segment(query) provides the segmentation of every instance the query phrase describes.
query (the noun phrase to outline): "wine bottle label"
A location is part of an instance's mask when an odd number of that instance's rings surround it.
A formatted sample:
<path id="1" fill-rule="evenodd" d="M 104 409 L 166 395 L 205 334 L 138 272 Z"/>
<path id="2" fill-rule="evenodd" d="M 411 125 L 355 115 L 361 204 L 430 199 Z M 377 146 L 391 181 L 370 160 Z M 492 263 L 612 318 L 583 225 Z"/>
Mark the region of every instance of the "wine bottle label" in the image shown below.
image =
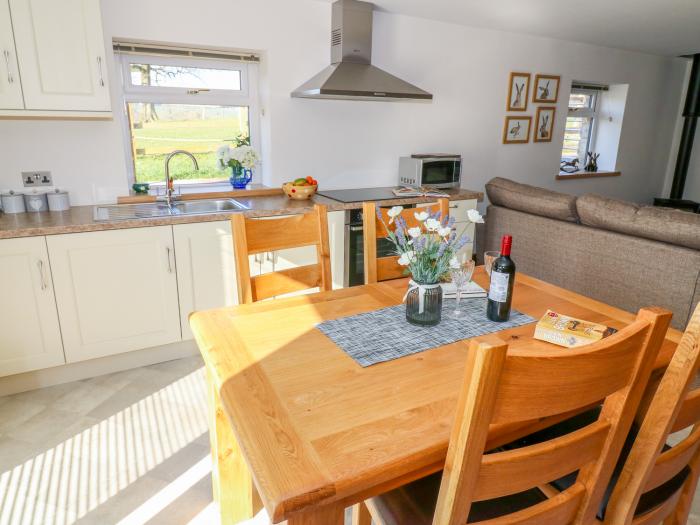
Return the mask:
<path id="1" fill-rule="evenodd" d="M 510 275 L 506 273 L 497 272 L 492 270 L 491 275 L 489 293 L 488 298 L 496 302 L 506 302 Z"/>

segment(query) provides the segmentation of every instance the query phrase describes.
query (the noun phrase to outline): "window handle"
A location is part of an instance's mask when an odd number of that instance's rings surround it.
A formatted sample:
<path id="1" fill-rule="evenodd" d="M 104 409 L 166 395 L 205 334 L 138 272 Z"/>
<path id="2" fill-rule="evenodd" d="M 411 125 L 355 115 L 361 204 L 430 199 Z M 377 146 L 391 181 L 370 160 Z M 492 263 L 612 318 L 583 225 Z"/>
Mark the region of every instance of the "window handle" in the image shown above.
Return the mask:
<path id="1" fill-rule="evenodd" d="M 211 91 L 210 89 L 206 88 L 198 88 L 196 89 L 189 89 L 187 90 L 187 94 L 192 95 L 196 95 L 203 92 L 207 92 Z"/>
<path id="2" fill-rule="evenodd" d="M 12 84 L 14 81 L 13 74 L 12 76 L 10 65 L 10 54 L 8 50 L 3 50 L 3 54 L 6 62 L 7 72 L 7 76 L 8 84 Z"/>
<path id="3" fill-rule="evenodd" d="M 41 259 L 37 261 L 37 265 L 40 277 L 41 286 L 41 290 L 46 290 L 48 286 L 46 280 L 45 276 L 43 260 L 42 261 Z"/>
<path id="4" fill-rule="evenodd" d="M 99 77 L 99 83 L 101 87 L 104 87 L 105 85 L 103 74 L 102 65 L 102 57 L 98 55 L 97 60 L 98 69 Z"/>
<path id="5" fill-rule="evenodd" d="M 171 253 L 172 251 L 170 247 L 166 247 L 166 251 L 168 267 L 168 272 L 171 273 L 173 272 L 172 264 L 171 259 Z"/>

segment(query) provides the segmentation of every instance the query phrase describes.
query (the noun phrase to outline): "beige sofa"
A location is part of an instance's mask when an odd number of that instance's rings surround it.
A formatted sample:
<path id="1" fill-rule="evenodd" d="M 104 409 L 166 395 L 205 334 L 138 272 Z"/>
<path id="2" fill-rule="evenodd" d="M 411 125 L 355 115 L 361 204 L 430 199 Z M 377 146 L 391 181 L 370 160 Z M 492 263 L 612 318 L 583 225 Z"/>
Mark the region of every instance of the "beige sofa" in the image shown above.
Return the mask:
<path id="1" fill-rule="evenodd" d="M 672 327 L 683 329 L 700 297 L 700 215 L 662 208 L 640 206 L 595 195 L 576 197 L 526 185 L 502 178 L 494 178 L 485 186 L 490 203 L 487 211 L 485 235 L 479 249 L 498 250 L 502 234 L 511 234 L 513 238 L 512 255 L 518 271 L 572 290 L 631 312 L 636 312 L 640 307 L 654 305 L 665 307 L 673 312 Z"/>

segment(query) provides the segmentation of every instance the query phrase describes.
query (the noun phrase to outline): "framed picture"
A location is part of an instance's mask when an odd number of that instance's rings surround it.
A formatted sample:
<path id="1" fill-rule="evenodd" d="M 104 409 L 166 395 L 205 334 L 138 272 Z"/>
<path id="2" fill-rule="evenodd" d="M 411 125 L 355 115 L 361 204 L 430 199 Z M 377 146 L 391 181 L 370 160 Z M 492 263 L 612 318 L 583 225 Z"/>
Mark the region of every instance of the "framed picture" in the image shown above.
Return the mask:
<path id="1" fill-rule="evenodd" d="M 533 142 L 550 142 L 552 139 L 552 133 L 556 107 L 538 107 L 536 112 L 535 123 L 535 128 L 533 138 Z"/>
<path id="2" fill-rule="evenodd" d="M 555 103 L 558 98 L 558 92 L 560 80 L 560 76 L 537 74 L 535 78 L 535 84 L 533 92 L 533 103 Z"/>
<path id="3" fill-rule="evenodd" d="M 532 117 L 530 116 L 506 116 L 503 137 L 503 144 L 510 144 L 525 143 L 529 142 L 530 129 Z"/>
<path id="4" fill-rule="evenodd" d="M 510 76 L 507 106 L 507 111 L 526 111 L 528 103 L 530 79 L 531 77 L 530 73 L 524 73 L 512 72 Z"/>

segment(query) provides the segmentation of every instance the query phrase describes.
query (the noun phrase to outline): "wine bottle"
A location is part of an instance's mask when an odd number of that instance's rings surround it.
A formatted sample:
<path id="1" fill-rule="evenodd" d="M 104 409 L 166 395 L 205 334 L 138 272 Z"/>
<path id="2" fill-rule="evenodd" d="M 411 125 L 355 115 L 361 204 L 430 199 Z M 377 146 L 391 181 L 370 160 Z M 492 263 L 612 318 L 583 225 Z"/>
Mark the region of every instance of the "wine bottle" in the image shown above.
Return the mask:
<path id="1" fill-rule="evenodd" d="M 515 278 L 515 264 L 510 257 L 512 242 L 512 238 L 509 234 L 502 237 L 500 256 L 494 260 L 491 271 L 491 276 L 488 296 L 487 313 L 488 319 L 498 322 L 503 322 L 508 320 L 510 316 L 514 280 Z"/>

